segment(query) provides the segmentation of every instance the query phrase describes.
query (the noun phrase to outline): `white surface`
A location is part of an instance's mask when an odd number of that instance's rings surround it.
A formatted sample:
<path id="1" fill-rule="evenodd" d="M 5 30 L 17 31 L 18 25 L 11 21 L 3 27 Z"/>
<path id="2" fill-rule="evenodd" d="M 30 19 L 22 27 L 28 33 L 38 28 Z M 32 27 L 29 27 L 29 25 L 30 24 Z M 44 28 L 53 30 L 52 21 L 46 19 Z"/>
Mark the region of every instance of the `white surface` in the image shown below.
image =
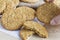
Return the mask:
<path id="1" fill-rule="evenodd" d="M 18 38 L 16 38 L 6 34 L 6 33 L 0 31 L 0 40 L 18 40 Z"/>
<path id="2" fill-rule="evenodd" d="M 20 2 L 19 6 L 27 6 L 35 8 L 43 4 L 44 3 L 46 3 L 42 0 L 39 1 L 35 3 L 31 3 L 33 4 L 28 3 Z"/>

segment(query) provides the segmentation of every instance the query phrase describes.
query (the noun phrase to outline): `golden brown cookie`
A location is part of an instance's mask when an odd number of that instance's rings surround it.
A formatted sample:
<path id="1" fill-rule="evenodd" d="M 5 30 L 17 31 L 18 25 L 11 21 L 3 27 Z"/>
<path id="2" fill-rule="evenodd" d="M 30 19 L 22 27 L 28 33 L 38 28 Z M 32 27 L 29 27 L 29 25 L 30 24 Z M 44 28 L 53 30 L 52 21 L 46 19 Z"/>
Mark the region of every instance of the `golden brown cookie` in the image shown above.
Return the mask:
<path id="1" fill-rule="evenodd" d="M 21 0 L 21 1 L 29 3 L 34 3 L 40 1 L 38 0 Z"/>
<path id="2" fill-rule="evenodd" d="M 51 3 L 46 3 L 42 5 L 37 9 L 37 11 L 36 15 L 38 19 L 46 24 L 50 24 L 50 22 L 52 19 L 54 17 L 58 15 L 59 15 L 60 11 L 60 10 L 55 4 Z"/>
<path id="3" fill-rule="evenodd" d="M 27 29 L 33 30 L 34 31 L 41 37 L 47 38 L 48 37 L 48 33 L 45 27 L 44 27 L 40 24 L 36 22 L 32 21 L 26 21 L 24 24 L 24 28 Z"/>
<path id="4" fill-rule="evenodd" d="M 6 2 L 2 0 L 0 0 L 0 15 L 2 11 L 3 13 L 3 11 L 6 7 Z"/>
<path id="5" fill-rule="evenodd" d="M 17 12 L 15 13 L 20 13 L 21 16 L 22 14 L 23 19 L 26 20 L 33 20 L 35 16 L 35 10 L 31 8 L 24 6 L 20 7 L 18 7 L 15 11 Z"/>
<path id="6" fill-rule="evenodd" d="M 20 38 L 21 36 L 22 40 L 26 40 L 31 36 L 35 33 L 34 32 L 29 30 L 25 30 L 23 28 L 20 32 Z"/>
<path id="7" fill-rule="evenodd" d="M 22 20 L 23 22 L 22 17 L 19 13 L 14 13 L 16 12 L 12 9 L 8 10 L 2 15 L 2 24 L 5 29 L 12 30 L 19 30 L 17 29 L 21 28 L 22 24 Z"/>

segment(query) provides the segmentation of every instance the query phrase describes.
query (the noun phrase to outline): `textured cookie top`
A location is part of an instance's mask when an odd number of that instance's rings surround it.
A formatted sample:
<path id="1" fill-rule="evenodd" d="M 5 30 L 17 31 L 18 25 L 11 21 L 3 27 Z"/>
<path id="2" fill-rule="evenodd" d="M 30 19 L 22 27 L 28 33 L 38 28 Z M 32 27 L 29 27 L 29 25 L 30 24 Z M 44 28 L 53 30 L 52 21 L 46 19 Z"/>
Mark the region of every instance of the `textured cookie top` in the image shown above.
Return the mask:
<path id="1" fill-rule="evenodd" d="M 21 0 L 21 1 L 29 3 L 34 3 L 40 1 L 38 0 Z"/>
<path id="2" fill-rule="evenodd" d="M 50 24 L 50 20 L 51 21 L 53 17 L 57 16 L 60 12 L 60 10 L 55 4 L 51 3 L 46 3 L 42 5 L 37 9 L 37 13 L 36 14 L 39 20 L 47 24 Z"/>
<path id="3" fill-rule="evenodd" d="M 2 23 L 3 27 L 9 30 L 16 30 L 20 28 L 22 24 L 22 20 L 23 22 L 22 17 L 19 13 L 14 13 L 16 12 L 12 9 L 11 9 L 7 11 L 2 15 Z"/>
<path id="4" fill-rule="evenodd" d="M 3 11 L 6 7 L 6 2 L 2 0 L 0 0 L 0 13 L 3 12 Z"/>
<path id="5" fill-rule="evenodd" d="M 26 40 L 31 36 L 35 33 L 34 32 L 29 30 L 25 30 L 23 28 L 20 32 L 20 38 L 21 36 L 22 40 Z"/>
<path id="6" fill-rule="evenodd" d="M 29 29 L 35 31 L 40 37 L 44 37 L 47 38 L 48 37 L 48 33 L 45 27 L 44 27 L 40 24 L 36 22 L 32 21 L 28 21 L 24 23 L 24 27 L 25 29 Z"/>
<path id="7" fill-rule="evenodd" d="M 23 19 L 26 20 L 30 20 L 34 19 L 35 15 L 35 10 L 31 8 L 24 6 L 20 7 L 18 7 L 15 11 L 17 12 L 15 13 L 20 13 L 21 16 L 22 14 Z"/>

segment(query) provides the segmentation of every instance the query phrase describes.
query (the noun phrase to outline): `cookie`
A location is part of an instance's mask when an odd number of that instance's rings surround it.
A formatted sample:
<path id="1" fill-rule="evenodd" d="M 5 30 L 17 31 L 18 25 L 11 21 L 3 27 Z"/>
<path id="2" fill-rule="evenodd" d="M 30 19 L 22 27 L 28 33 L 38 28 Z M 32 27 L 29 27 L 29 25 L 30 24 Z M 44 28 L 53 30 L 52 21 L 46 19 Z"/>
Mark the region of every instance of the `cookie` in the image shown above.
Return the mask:
<path id="1" fill-rule="evenodd" d="M 6 7 L 6 2 L 2 0 L 0 0 L 0 15 L 2 11 L 3 13 L 3 11 Z"/>
<path id="2" fill-rule="evenodd" d="M 16 12 L 12 9 L 8 10 L 2 15 L 2 25 L 5 29 L 10 30 L 19 30 L 17 29 L 21 28 L 22 24 L 22 20 L 23 22 L 22 17 L 19 13 L 14 13 Z"/>
<path id="3" fill-rule="evenodd" d="M 53 18 L 58 15 L 59 15 L 60 11 L 60 9 L 53 3 L 46 3 L 44 4 L 39 7 L 38 8 L 36 14 L 37 18 L 42 22 L 46 24 L 50 24 L 50 22 L 52 19 Z"/>
<path id="4" fill-rule="evenodd" d="M 20 31 L 20 38 L 21 36 L 22 40 L 26 40 L 31 36 L 35 33 L 34 32 L 29 30 L 24 30 L 24 29 Z"/>
<path id="5" fill-rule="evenodd" d="M 45 27 L 44 27 L 40 24 L 36 22 L 32 21 L 26 21 L 24 24 L 24 28 L 27 29 L 31 30 L 37 33 L 40 37 L 47 38 L 48 37 L 48 33 Z"/>
<path id="6" fill-rule="evenodd" d="M 15 10 L 17 14 L 18 12 L 21 16 L 22 14 L 22 16 L 25 21 L 28 20 L 33 20 L 35 16 L 35 10 L 31 8 L 25 6 L 19 7 Z"/>
<path id="7" fill-rule="evenodd" d="M 52 2 L 60 8 L 60 0 L 55 0 Z"/>
<path id="8" fill-rule="evenodd" d="M 32 0 L 34 1 L 30 0 L 21 0 L 22 2 L 33 3 L 40 1 L 38 0 Z"/>
<path id="9" fill-rule="evenodd" d="M 16 7 L 18 5 L 20 1 L 18 0 L 12 0 L 12 1 L 15 5 Z"/>

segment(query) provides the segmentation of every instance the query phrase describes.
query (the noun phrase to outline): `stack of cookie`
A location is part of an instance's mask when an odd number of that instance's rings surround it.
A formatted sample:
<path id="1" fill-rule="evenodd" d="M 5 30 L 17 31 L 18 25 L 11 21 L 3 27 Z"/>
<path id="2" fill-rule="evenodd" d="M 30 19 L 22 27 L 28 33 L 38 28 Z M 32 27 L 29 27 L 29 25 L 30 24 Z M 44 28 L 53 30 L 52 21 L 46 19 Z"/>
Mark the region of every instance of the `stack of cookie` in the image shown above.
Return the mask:
<path id="1" fill-rule="evenodd" d="M 19 5 L 20 1 L 20 0 L 3 0 L 5 1 L 1 0 L 0 1 L 1 6 L 0 9 L 0 14 L 2 14 L 1 21 L 2 26 L 6 29 L 9 30 L 13 31 L 21 29 L 19 35 L 20 33 L 20 35 L 22 39 L 23 40 L 27 40 L 29 36 L 34 35 L 32 34 L 36 34 L 40 36 L 40 37 L 47 38 L 48 37 L 48 33 L 46 28 L 42 25 L 37 22 L 34 21 L 34 20 L 36 16 L 39 20 L 40 21 L 46 23 L 44 24 L 49 24 L 52 18 L 58 15 L 59 15 L 60 11 L 60 9 L 53 3 L 49 3 L 51 2 L 47 3 L 49 2 L 45 3 L 37 8 L 37 10 L 36 12 L 33 8 L 25 6 L 17 7 Z M 31 3 L 37 2 L 39 0 L 33 0 L 35 1 L 29 0 L 21 0 L 21 1 Z"/>

